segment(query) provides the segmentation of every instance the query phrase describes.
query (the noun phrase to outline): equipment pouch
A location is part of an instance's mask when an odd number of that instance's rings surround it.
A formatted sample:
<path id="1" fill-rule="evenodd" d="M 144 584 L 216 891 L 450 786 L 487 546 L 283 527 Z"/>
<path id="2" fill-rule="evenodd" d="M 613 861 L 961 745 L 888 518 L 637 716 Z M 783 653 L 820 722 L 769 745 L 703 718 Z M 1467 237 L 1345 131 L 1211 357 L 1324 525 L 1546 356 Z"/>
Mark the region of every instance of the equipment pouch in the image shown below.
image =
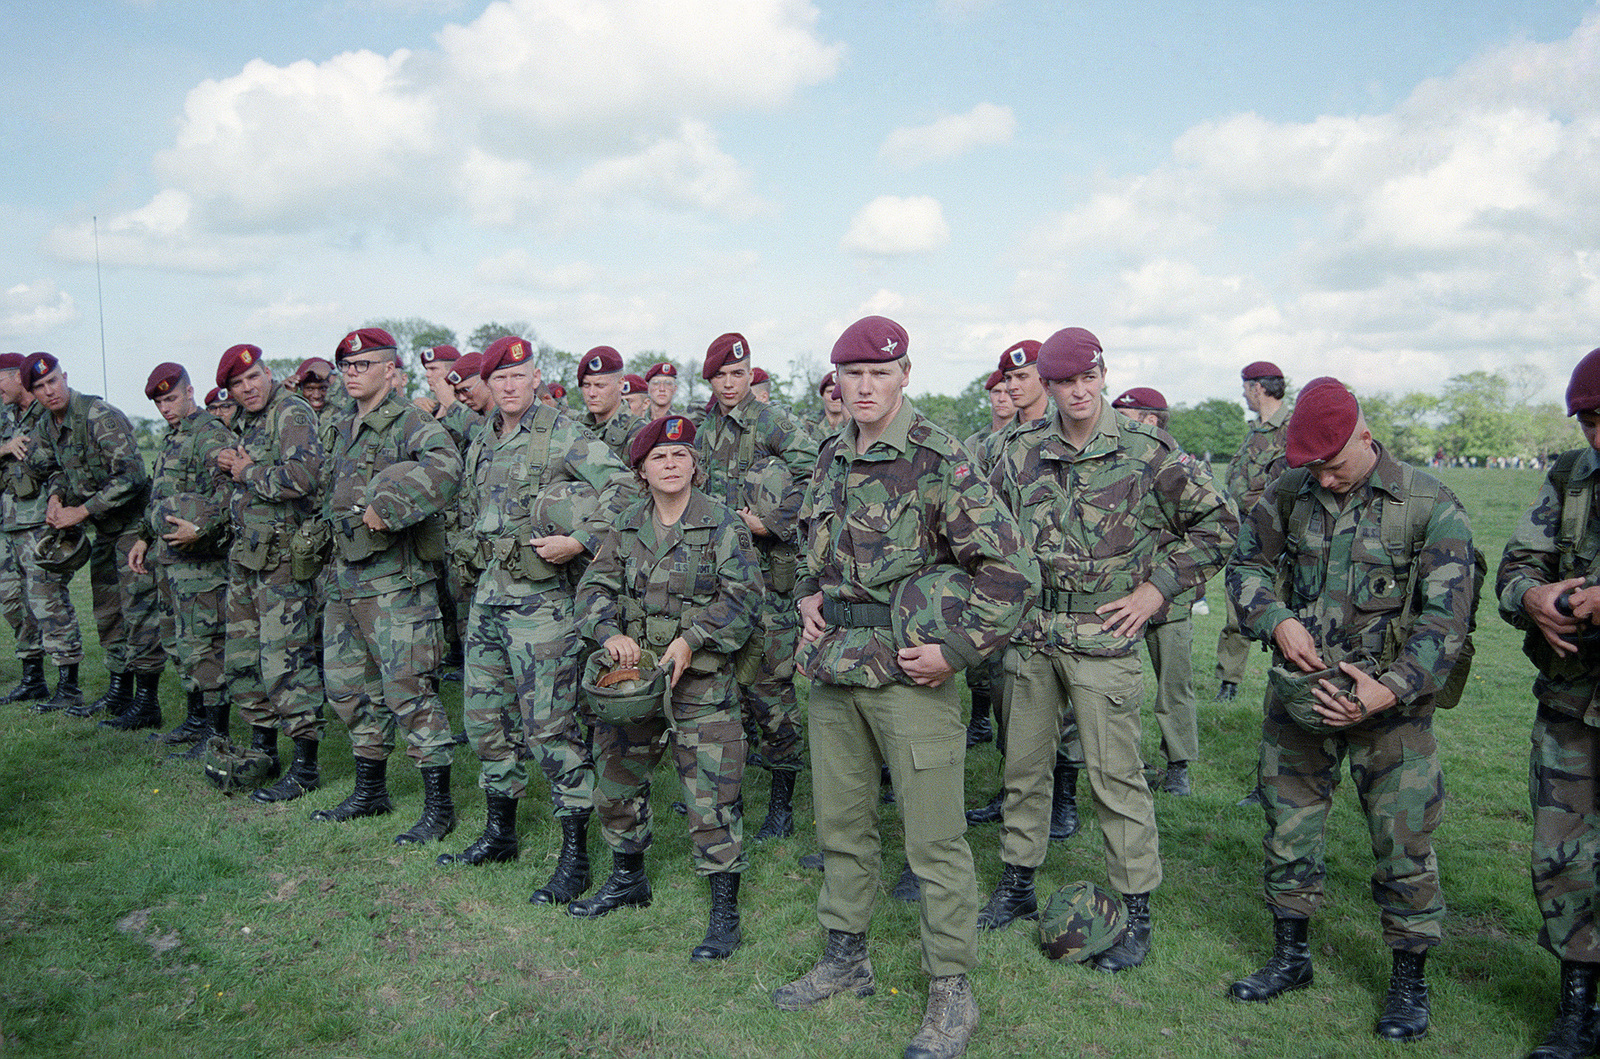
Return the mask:
<path id="1" fill-rule="evenodd" d="M 5 486 L 17 500 L 27 500 L 38 496 L 40 489 L 39 483 L 26 469 L 25 465 L 20 460 L 9 460 L 5 466 Z"/>
<path id="2" fill-rule="evenodd" d="M 548 562 L 539 556 L 533 545 L 519 540 L 511 542 L 504 564 L 506 570 L 519 580 L 538 581 L 560 577 L 560 568 Z"/>
<path id="3" fill-rule="evenodd" d="M 740 686 L 747 687 L 754 684 L 760 673 L 765 651 L 766 637 L 759 633 L 745 643 L 734 656 L 735 679 Z"/>
<path id="4" fill-rule="evenodd" d="M 445 560 L 447 553 L 447 541 L 445 519 L 441 514 L 435 514 L 425 519 L 411 530 L 414 551 L 417 559 L 425 563 L 435 563 Z"/>
<path id="5" fill-rule="evenodd" d="M 342 513 L 334 519 L 332 537 L 342 559 L 349 563 L 363 562 L 386 550 L 393 543 L 393 536 L 389 532 L 370 529 L 364 521 L 362 512 L 349 511 Z"/>
<path id="6" fill-rule="evenodd" d="M 722 653 L 703 648 L 693 651 L 686 667 L 688 673 L 704 676 L 713 675 L 720 671 L 725 663 L 727 656 Z"/>
<path id="7" fill-rule="evenodd" d="M 769 574 L 771 591 L 780 594 L 790 594 L 795 589 L 799 564 L 799 549 L 796 544 L 782 542 L 775 545 L 769 552 Z"/>
<path id="8" fill-rule="evenodd" d="M 658 653 L 662 651 L 677 637 L 679 630 L 679 623 L 676 618 L 665 615 L 647 615 L 644 620 L 644 641 Z"/>
<path id="9" fill-rule="evenodd" d="M 320 518 L 306 519 L 292 536 L 289 547 L 291 576 L 298 581 L 306 581 L 315 578 L 327 561 L 332 533 L 328 525 Z"/>
<path id="10" fill-rule="evenodd" d="M 278 532 L 276 527 L 246 524 L 238 529 L 229 557 L 249 571 L 262 572 L 273 569 L 281 560 L 278 550 Z"/>

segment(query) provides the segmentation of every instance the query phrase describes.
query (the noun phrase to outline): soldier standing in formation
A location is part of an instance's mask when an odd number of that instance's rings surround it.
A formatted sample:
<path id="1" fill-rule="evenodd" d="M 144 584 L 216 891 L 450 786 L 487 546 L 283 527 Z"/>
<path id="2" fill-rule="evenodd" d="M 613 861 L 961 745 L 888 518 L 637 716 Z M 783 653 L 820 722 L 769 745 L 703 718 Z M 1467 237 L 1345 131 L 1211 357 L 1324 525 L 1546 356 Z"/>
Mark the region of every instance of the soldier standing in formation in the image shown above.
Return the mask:
<path id="1" fill-rule="evenodd" d="M 209 391 L 205 399 L 205 410 L 210 412 L 231 430 L 231 424 L 238 410 L 238 405 L 228 394 L 226 388 L 218 386 Z"/>
<path id="2" fill-rule="evenodd" d="M 346 335 L 334 355 L 352 403 L 333 417 L 324 432 L 326 454 L 322 471 L 323 519 L 330 525 L 332 542 L 326 579 L 324 686 L 330 706 L 349 729 L 356 770 L 354 792 L 333 808 L 312 813 L 313 820 L 340 821 L 388 813 L 394 808 L 387 787 L 386 764 L 400 729 L 423 781 L 424 803 L 419 821 L 394 839 L 399 845 L 441 840 L 455 828 L 456 816 L 450 788 L 452 737 L 432 676 L 440 661 L 444 634 L 436 574 L 444 555 L 443 514 L 456 497 L 463 461 L 448 432 L 423 410 L 403 402 L 395 390 L 399 365 L 394 337 L 380 328 L 363 328 Z"/>
<path id="3" fill-rule="evenodd" d="M 644 423 L 649 423 L 648 415 L 650 404 L 648 386 L 643 377 L 637 374 L 630 373 L 623 376 L 622 385 L 622 395 L 632 416 Z"/>
<path id="4" fill-rule="evenodd" d="M 954 671 L 976 663 L 1004 644 L 1036 585 L 1031 571 L 1017 561 L 1024 547 L 1014 522 L 956 439 L 917 412 L 904 395 L 910 367 L 907 333 L 892 320 L 871 315 L 849 326 L 834 345 L 831 356 L 852 422 L 823 446 L 800 519 L 807 550 L 798 603 L 804 623 L 802 669 L 812 679 L 809 718 L 818 837 L 826 862 L 817 915 L 828 935 L 824 953 L 809 972 L 772 994 L 779 1010 L 806 1009 L 837 993 L 871 994 L 876 988 L 865 941 L 882 865 L 877 820 L 880 762 L 888 765 L 903 813 L 905 855 L 920 884 L 922 969 L 931 976 L 925 1020 L 905 1052 L 907 1059 L 961 1055 L 980 1018 L 968 975 L 976 967 L 975 873 L 962 813 L 965 737 Z M 893 611 L 907 604 L 941 628 L 940 642 L 896 640 Z M 926 572 L 952 579 L 945 589 L 917 592 Z M 960 623 L 944 623 L 947 591 L 960 601 Z"/>
<path id="5" fill-rule="evenodd" d="M 668 742 L 685 791 L 695 871 L 709 880 L 711 907 L 707 934 L 691 953 L 692 960 L 725 959 L 741 944 L 738 886 L 748 863 L 743 846 L 741 795 L 746 747 L 732 658 L 754 631 L 763 592 L 758 556 L 744 522 L 729 508 L 702 491 L 693 423 L 675 414 L 649 423 L 634 439 L 628 457 L 648 495 L 632 503 L 606 537 L 578 587 L 576 607 L 583 632 L 623 668 L 641 666 L 641 651 L 649 651 L 670 676 L 670 718 L 659 708 L 636 720 L 613 724 L 602 718 L 595 724 L 596 804 L 616 864 L 613 873 L 592 897 L 571 903 L 570 914 L 591 919 L 621 907 L 649 905 L 652 895 L 642 860 L 651 843 L 650 778 Z"/>
<path id="6" fill-rule="evenodd" d="M 252 729 L 252 748 L 267 754 L 275 784 L 252 791 L 251 799 L 266 803 L 292 800 L 320 787 L 318 752 L 324 725 L 324 694 L 315 650 L 317 601 L 314 579 L 296 579 L 289 560 L 288 544 L 298 527 L 320 511 L 319 486 L 324 458 L 316 416 L 308 404 L 276 381 L 257 346 L 240 343 L 223 352 L 215 378 L 241 406 L 236 422 L 237 443 L 217 454 L 217 466 L 232 479 L 231 514 L 234 537 L 229 554 L 229 584 L 226 597 L 227 633 L 224 666 L 229 694 Z M 278 730 L 286 731 L 293 743 L 294 759 L 288 771 L 280 769 Z"/>
<path id="7" fill-rule="evenodd" d="M 642 417 L 648 422 L 670 414 L 673 410 L 673 404 L 678 388 L 678 369 L 675 363 L 664 361 L 653 364 L 644 375 L 649 398 L 648 411 Z"/>
<path id="8" fill-rule="evenodd" d="M 129 551 L 128 565 L 135 574 L 154 575 L 164 611 L 165 639 L 186 693 L 187 713 L 182 723 L 162 739 L 168 745 L 194 744 L 183 757 L 197 759 L 210 735 L 227 733 L 229 706 L 223 671 L 226 630 L 224 599 L 228 578 L 227 556 L 230 534 L 227 484 L 216 463 L 217 454 L 234 443 L 234 436 L 219 419 L 196 406 L 193 387 L 184 367 L 168 362 L 153 368 L 144 389 L 169 427 L 153 470 L 150 503 L 139 528 L 139 539 Z"/>
<path id="9" fill-rule="evenodd" d="M 848 419 L 838 387 L 836 371 L 830 370 L 817 385 L 823 408 L 822 415 L 817 421 L 813 433 L 820 443 L 834 436 L 841 430 Z"/>
<path id="10" fill-rule="evenodd" d="M 1433 698 L 1444 684 L 1466 639 L 1471 611 L 1474 558 L 1468 517 L 1452 493 L 1430 475 L 1399 463 L 1374 441 L 1353 394 L 1335 380 L 1325 380 L 1301 392 L 1285 435 L 1290 470 L 1272 482 L 1245 520 L 1226 574 L 1227 588 L 1248 633 L 1274 648 L 1275 680 L 1269 687 L 1263 723 L 1259 784 L 1268 830 L 1264 840 L 1266 897 L 1274 917 L 1274 950 L 1265 966 L 1230 987 L 1238 1000 L 1264 1001 L 1313 980 L 1306 925 L 1323 900 L 1325 827 L 1340 766 L 1346 758 L 1370 832 L 1375 864 L 1371 883 L 1393 964 L 1387 998 L 1374 1032 L 1387 1039 L 1414 1039 L 1427 1034 L 1430 1006 L 1423 961 L 1440 939 L 1444 905 L 1431 837 L 1442 815 L 1444 792 L 1432 722 Z M 1289 681 L 1301 673 L 1321 676 L 1306 682 L 1316 718 L 1291 712 Z M 1396 522 L 1420 527 L 1410 549 L 1391 540 Z"/>
<path id="11" fill-rule="evenodd" d="M 1015 410 L 1003 371 L 997 368 L 986 381 L 985 388 L 991 406 L 991 424 L 968 437 L 963 444 L 986 478 L 992 470 L 1002 435 L 1015 417 Z M 1005 652 L 1001 652 L 965 670 L 965 678 L 970 692 L 971 712 L 967 728 L 968 749 L 995 739 L 991 715 L 993 687 L 1000 682 L 1001 661 Z M 997 801 L 994 820 L 968 822 L 995 822 L 999 817 L 999 806 Z"/>
<path id="12" fill-rule="evenodd" d="M 760 555 L 766 593 L 757 632 L 744 647 L 739 666 L 746 722 L 756 734 L 761 764 L 772 772 L 767 816 L 754 838 L 758 842 L 794 834 L 792 800 L 796 778 L 803 764 L 800 711 L 793 677 L 800 625 L 794 596 L 799 554 L 796 520 L 807 481 L 817 462 L 817 445 L 798 423 L 772 406 L 759 402 L 751 392 L 751 350 L 742 335 L 728 332 L 709 345 L 701 374 L 712 385 L 715 406 L 699 430 L 696 444 L 706 463 L 706 492 L 739 513 L 752 534 Z M 784 486 L 769 490 L 778 500 L 764 521 L 753 508 L 747 477 L 758 462 Z"/>
<path id="13" fill-rule="evenodd" d="M 602 440 L 620 460 L 627 460 L 631 440 L 646 425 L 624 406 L 622 389 L 623 379 L 623 363 L 621 355 L 608 345 L 590 349 L 578 363 L 577 382 L 586 410 L 581 420 L 583 425 Z"/>

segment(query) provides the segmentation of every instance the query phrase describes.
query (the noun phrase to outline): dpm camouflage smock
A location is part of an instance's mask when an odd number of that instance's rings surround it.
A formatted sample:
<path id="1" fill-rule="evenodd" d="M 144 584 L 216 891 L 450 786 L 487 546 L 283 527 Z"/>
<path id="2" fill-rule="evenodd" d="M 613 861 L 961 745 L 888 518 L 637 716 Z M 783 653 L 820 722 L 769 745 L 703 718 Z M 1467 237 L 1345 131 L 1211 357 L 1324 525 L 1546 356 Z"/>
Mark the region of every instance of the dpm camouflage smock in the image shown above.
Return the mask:
<path id="1" fill-rule="evenodd" d="M 972 576 L 971 617 L 959 638 L 942 645 L 947 662 L 958 670 L 977 663 L 1003 645 L 1039 589 L 1031 563 L 1020 557 L 1024 547 L 1014 520 L 955 437 L 918 413 L 905 399 L 881 437 L 859 456 L 855 450 L 858 431 L 853 421 L 823 447 L 801 511 L 801 537 L 806 543 L 798 597 L 822 592 L 826 600 L 890 605 L 899 582 L 934 565 L 959 565 Z M 818 641 L 801 646 L 801 665 L 813 680 L 872 688 L 911 682 L 899 665 L 889 628 L 830 626 Z"/>
<path id="2" fill-rule="evenodd" d="M 1285 400 L 1276 412 L 1251 423 L 1247 437 L 1229 463 L 1226 478 L 1227 490 L 1242 518 L 1261 496 L 1267 485 L 1287 468 L 1286 451 L 1286 429 L 1293 406 Z"/>
<path id="3" fill-rule="evenodd" d="M 1041 569 L 1044 606 L 1033 611 L 1019 626 L 1012 642 L 1024 652 L 1067 650 L 1091 656 L 1120 657 L 1136 651 L 1140 642 L 1101 631 L 1104 619 L 1092 611 L 1148 582 L 1167 600 L 1202 583 L 1221 566 L 1237 532 L 1237 512 L 1212 479 L 1166 432 L 1130 421 L 1103 400 L 1093 434 L 1080 452 L 1065 438 L 1058 414 L 1014 427 L 1005 439 L 991 479 L 1009 508 L 1016 513 L 1026 547 Z"/>

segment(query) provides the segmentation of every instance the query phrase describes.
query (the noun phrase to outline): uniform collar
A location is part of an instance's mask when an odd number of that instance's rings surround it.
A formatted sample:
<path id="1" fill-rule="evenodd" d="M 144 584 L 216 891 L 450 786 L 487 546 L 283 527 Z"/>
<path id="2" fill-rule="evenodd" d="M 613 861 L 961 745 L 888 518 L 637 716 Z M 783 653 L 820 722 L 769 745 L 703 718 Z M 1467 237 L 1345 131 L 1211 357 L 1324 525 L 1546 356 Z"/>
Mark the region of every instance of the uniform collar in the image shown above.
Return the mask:
<path id="1" fill-rule="evenodd" d="M 851 459 L 860 458 L 891 459 L 904 456 L 909 449 L 909 430 L 916 414 L 912 401 L 902 393 L 901 405 L 880 437 L 859 457 L 855 454 L 860 431 L 853 418 L 848 418 L 840 432 L 842 454 Z M 886 446 L 890 453 L 873 455 L 880 446 Z"/>

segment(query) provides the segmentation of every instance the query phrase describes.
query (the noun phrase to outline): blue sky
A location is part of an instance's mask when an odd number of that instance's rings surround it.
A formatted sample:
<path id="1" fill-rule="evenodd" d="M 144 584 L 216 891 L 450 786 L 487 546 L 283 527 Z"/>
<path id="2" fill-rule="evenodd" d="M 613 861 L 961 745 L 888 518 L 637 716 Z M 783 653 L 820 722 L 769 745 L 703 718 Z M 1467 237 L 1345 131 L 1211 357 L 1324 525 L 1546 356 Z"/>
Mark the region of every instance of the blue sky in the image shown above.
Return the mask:
<path id="1" fill-rule="evenodd" d="M 1600 6 L 1593 3 L 1231 3 L 801 2 L 797 0 L 604 0 L 6 3 L 0 181 L 0 348 L 56 352 L 76 384 L 146 416 L 141 382 L 155 362 L 174 358 L 206 378 L 227 345 L 252 340 L 276 357 L 326 356 L 345 331 L 375 317 L 422 316 L 466 332 L 486 320 L 531 320 L 539 338 L 577 353 L 599 343 L 696 359 L 719 332 L 741 330 L 769 371 L 823 360 L 840 329 L 869 311 L 896 317 L 911 333 L 912 391 L 958 392 L 1015 340 L 1084 325 L 1105 344 L 1112 389 L 1151 384 L 1177 403 L 1237 396 L 1240 365 L 1267 357 L 1298 379 L 1334 372 L 1364 391 L 1434 390 L 1453 373 L 1517 368 L 1553 400 L 1575 360 L 1600 339 Z M 110 379 L 102 385 L 93 218 L 97 218 Z"/>

